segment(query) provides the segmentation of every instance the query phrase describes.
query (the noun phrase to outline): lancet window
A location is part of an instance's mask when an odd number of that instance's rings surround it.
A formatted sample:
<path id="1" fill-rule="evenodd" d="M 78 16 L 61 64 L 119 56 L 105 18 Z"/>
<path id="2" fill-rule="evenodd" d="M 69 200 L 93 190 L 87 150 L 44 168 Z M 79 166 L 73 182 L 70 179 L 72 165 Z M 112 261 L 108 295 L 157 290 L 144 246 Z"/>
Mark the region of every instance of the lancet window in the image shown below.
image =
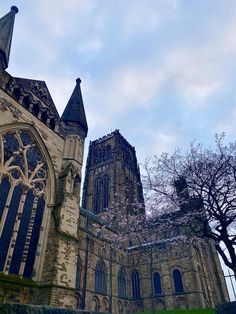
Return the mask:
<path id="1" fill-rule="evenodd" d="M 95 292 L 103 294 L 106 294 L 107 282 L 107 273 L 105 264 L 103 260 L 101 259 L 100 259 L 97 264 L 95 272 Z"/>
<path id="2" fill-rule="evenodd" d="M 135 269 L 132 273 L 132 285 L 133 299 L 140 299 L 141 295 L 140 290 L 140 276 L 138 271 L 136 270 Z"/>
<path id="3" fill-rule="evenodd" d="M 124 268 L 122 267 L 119 272 L 118 275 L 118 296 L 121 298 L 126 298 L 127 296 L 127 283 L 126 274 Z"/>
<path id="4" fill-rule="evenodd" d="M 34 136 L 29 130 L 12 130 L 0 133 L 0 253 L 0 271 L 8 272 L 14 274 L 20 274 L 28 278 L 32 277 L 37 250 L 47 198 L 47 188 L 48 176 L 47 165 Z"/>
<path id="5" fill-rule="evenodd" d="M 106 175 L 96 178 L 95 182 L 94 193 L 94 211 L 95 213 L 99 213 L 108 207 L 109 203 L 109 177 Z"/>
<path id="6" fill-rule="evenodd" d="M 184 291 L 183 285 L 182 276 L 181 272 L 177 269 L 176 268 L 173 272 L 174 285 L 175 289 L 175 293 L 183 293 Z"/>
<path id="7" fill-rule="evenodd" d="M 153 277 L 154 293 L 157 294 L 162 294 L 162 289 L 161 280 L 160 273 L 158 272 L 154 272 Z"/>

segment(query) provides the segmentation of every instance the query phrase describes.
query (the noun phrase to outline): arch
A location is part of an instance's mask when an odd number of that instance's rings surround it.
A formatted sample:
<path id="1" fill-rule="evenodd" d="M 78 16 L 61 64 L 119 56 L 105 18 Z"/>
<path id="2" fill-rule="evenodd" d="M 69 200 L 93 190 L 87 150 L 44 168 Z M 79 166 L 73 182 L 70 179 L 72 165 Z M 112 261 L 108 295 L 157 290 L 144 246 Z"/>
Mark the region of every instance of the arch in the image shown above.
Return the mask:
<path id="1" fill-rule="evenodd" d="M 93 203 L 94 201 L 94 211 L 95 213 L 99 213 L 107 208 L 108 208 L 109 202 L 109 177 L 106 173 L 105 175 L 99 176 L 95 179 L 94 184 Z"/>
<path id="2" fill-rule="evenodd" d="M 94 311 L 96 312 L 100 310 L 100 301 L 98 297 L 96 296 L 93 297 L 94 307 Z"/>
<path id="3" fill-rule="evenodd" d="M 106 266 L 102 258 L 101 257 L 97 263 L 95 271 L 95 292 L 98 293 L 102 294 L 106 294 L 107 284 L 107 273 Z"/>
<path id="4" fill-rule="evenodd" d="M 45 111 L 42 111 L 41 117 L 41 121 L 46 124 L 47 122 L 48 117 L 48 113 L 45 109 Z"/>
<path id="5" fill-rule="evenodd" d="M 161 281 L 161 277 L 159 272 L 154 272 L 153 275 L 153 281 L 154 293 L 155 295 L 160 294 L 162 294 L 162 288 Z"/>
<path id="6" fill-rule="evenodd" d="M 22 104 L 24 108 L 25 107 L 27 109 L 29 109 L 29 107 L 32 102 L 32 96 L 28 94 L 29 95 L 24 96 L 22 100 Z"/>
<path id="7" fill-rule="evenodd" d="M 101 210 L 101 180 L 99 177 L 95 179 L 94 194 L 94 211 L 95 213 L 99 213 Z"/>
<path id="8" fill-rule="evenodd" d="M 22 123 L 20 122 L 18 123 L 13 123 L 2 126 L 0 126 L 0 138 L 3 133 L 10 131 L 12 132 L 20 130 L 26 130 L 30 132 L 35 139 L 38 145 L 44 159 L 46 160 L 48 169 L 49 176 L 48 177 L 50 189 L 48 192 L 48 205 L 53 207 L 55 200 L 54 201 L 55 195 L 55 181 L 56 183 L 54 167 L 49 153 L 47 148 L 41 137 L 41 136 L 36 128 L 32 125 L 26 123 Z M 0 154 L 0 158 L 1 160 L 1 156 Z M 1 170 L 0 173 L 1 175 Z"/>
<path id="9" fill-rule="evenodd" d="M 101 307 L 102 312 L 108 312 L 109 310 L 108 303 L 109 305 L 108 300 L 108 299 L 104 297 L 102 300 L 102 309 Z"/>
<path id="10" fill-rule="evenodd" d="M 126 273 L 124 267 L 121 267 L 118 274 L 118 297 L 121 298 L 126 298 L 127 296 L 127 280 Z"/>
<path id="11" fill-rule="evenodd" d="M 182 276 L 182 275 L 179 269 L 174 269 L 173 272 L 173 279 L 174 283 L 175 293 L 183 293 L 184 291 Z"/>
<path id="12" fill-rule="evenodd" d="M 49 127 L 53 130 L 55 129 L 56 124 L 56 120 L 53 118 L 51 118 L 49 123 Z"/>
<path id="13" fill-rule="evenodd" d="M 123 308 L 123 307 L 122 303 L 119 299 L 117 303 L 118 307 L 118 312 L 119 314 L 123 314 L 124 313 Z"/>
<path id="14" fill-rule="evenodd" d="M 17 87 L 14 88 L 12 94 L 13 98 L 14 98 L 18 101 L 19 100 L 21 96 L 23 91 L 22 90 L 21 88 L 17 86 Z"/>
<path id="15" fill-rule="evenodd" d="M 155 302 L 155 310 L 158 312 L 164 310 L 165 310 L 165 302 L 161 299 L 157 299 Z"/>
<path id="16" fill-rule="evenodd" d="M 141 298 L 140 287 L 140 276 L 138 270 L 133 270 L 132 275 L 132 289 L 133 299 L 139 299 Z"/>
<path id="17" fill-rule="evenodd" d="M 124 307 L 123 308 L 124 314 L 128 313 L 129 311 L 129 307 L 128 302 L 124 302 Z"/>
<path id="18" fill-rule="evenodd" d="M 187 307 L 187 305 L 185 297 L 178 297 L 176 300 L 176 308 L 181 309 L 186 309 Z"/>
<path id="19" fill-rule="evenodd" d="M 103 193 L 102 198 L 103 202 L 102 206 L 104 210 L 105 209 L 108 208 L 109 202 L 109 180 L 108 175 L 104 175 L 103 178 Z"/>
<path id="20" fill-rule="evenodd" d="M 37 131 L 33 126 L 23 123 L 15 123 L 0 127 L 0 148 L 3 153 L 0 157 L 0 189 L 0 217 L 1 221 L 0 232 L 0 249 L 2 253 L 0 259 L 0 271 L 4 271 L 22 275 L 28 278 L 39 278 L 39 267 L 43 257 L 43 251 L 46 245 L 41 245 L 46 242 L 47 234 L 46 223 L 49 219 L 50 212 L 47 208 L 54 203 L 54 194 L 55 178 L 53 166 L 45 145 Z"/>
<path id="21" fill-rule="evenodd" d="M 32 109 L 32 114 L 36 117 L 38 117 L 39 113 L 41 110 L 40 105 L 38 103 L 34 103 Z"/>
<path id="22" fill-rule="evenodd" d="M 80 294 L 78 293 L 76 293 L 75 298 L 76 306 L 75 304 L 76 308 L 76 309 L 80 309 L 82 301 L 82 298 Z"/>
<path id="23" fill-rule="evenodd" d="M 112 149 L 110 144 L 108 144 L 105 148 L 105 160 L 107 161 L 111 159 L 112 159 Z"/>

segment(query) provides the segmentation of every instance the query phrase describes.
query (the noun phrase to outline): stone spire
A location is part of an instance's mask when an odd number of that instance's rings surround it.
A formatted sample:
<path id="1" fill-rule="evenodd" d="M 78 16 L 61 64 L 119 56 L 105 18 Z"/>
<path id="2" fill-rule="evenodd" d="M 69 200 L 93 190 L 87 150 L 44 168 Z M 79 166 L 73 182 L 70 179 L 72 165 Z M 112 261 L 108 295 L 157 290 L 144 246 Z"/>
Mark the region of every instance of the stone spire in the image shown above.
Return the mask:
<path id="1" fill-rule="evenodd" d="M 11 46 L 12 37 L 14 24 L 15 16 L 18 12 L 18 8 L 15 6 L 11 6 L 11 11 L 0 19 L 0 72 L 4 71 L 8 66 L 9 59 Z"/>
<path id="2" fill-rule="evenodd" d="M 75 128 L 79 128 L 84 134 L 85 138 L 87 135 L 88 129 L 86 117 L 83 102 L 81 90 L 80 86 L 81 80 L 78 78 L 76 81 L 76 85 L 74 90 L 72 94 L 62 115 L 61 119 L 65 124 L 68 130 L 73 128 L 75 132 Z"/>

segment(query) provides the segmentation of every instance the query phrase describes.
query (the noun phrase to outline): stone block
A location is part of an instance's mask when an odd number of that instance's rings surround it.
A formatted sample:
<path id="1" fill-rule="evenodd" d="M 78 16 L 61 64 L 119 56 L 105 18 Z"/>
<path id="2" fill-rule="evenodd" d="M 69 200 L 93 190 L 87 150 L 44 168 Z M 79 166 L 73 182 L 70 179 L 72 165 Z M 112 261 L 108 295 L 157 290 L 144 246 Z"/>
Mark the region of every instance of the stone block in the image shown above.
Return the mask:
<path id="1" fill-rule="evenodd" d="M 100 312 L 92 312 L 88 311 L 76 310 L 61 308 L 52 307 L 46 306 L 26 305 L 13 303 L 12 304 L 8 304 L 4 303 L 6 304 L 0 304 L 0 313 L 3 314 L 103 314 Z"/>

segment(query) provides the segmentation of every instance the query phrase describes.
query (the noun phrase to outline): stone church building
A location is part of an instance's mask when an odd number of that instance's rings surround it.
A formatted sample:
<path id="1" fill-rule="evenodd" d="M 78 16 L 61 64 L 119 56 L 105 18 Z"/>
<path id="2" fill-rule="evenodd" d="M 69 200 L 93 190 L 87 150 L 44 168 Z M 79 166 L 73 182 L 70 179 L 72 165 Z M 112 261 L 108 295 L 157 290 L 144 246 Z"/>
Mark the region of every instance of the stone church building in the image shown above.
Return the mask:
<path id="1" fill-rule="evenodd" d="M 80 208 L 81 180 L 81 172 L 85 140 L 88 129 L 81 91 L 81 79 L 76 80 L 75 87 L 61 117 L 58 112 L 45 82 L 33 79 L 13 77 L 6 70 L 8 66 L 15 16 L 18 11 L 17 7 L 12 7 L 9 13 L 0 19 L 0 303 L 16 303 L 53 306 L 113 313 L 128 313 L 150 309 L 152 300 L 156 309 L 191 308 L 206 308 L 228 299 L 228 295 L 218 256 L 214 247 L 211 243 L 192 245 L 189 249 L 165 245 L 157 246 L 151 276 L 149 270 L 149 264 L 141 250 L 127 251 L 116 250 L 106 241 L 98 237 L 94 231 L 94 224 L 101 224 L 100 213 L 111 204 L 117 193 L 122 193 L 122 186 L 129 186 L 132 195 L 143 203 L 142 185 L 135 150 L 117 130 L 90 143 L 83 189 L 82 206 Z M 150 290 L 153 282 L 153 296 Z"/>

